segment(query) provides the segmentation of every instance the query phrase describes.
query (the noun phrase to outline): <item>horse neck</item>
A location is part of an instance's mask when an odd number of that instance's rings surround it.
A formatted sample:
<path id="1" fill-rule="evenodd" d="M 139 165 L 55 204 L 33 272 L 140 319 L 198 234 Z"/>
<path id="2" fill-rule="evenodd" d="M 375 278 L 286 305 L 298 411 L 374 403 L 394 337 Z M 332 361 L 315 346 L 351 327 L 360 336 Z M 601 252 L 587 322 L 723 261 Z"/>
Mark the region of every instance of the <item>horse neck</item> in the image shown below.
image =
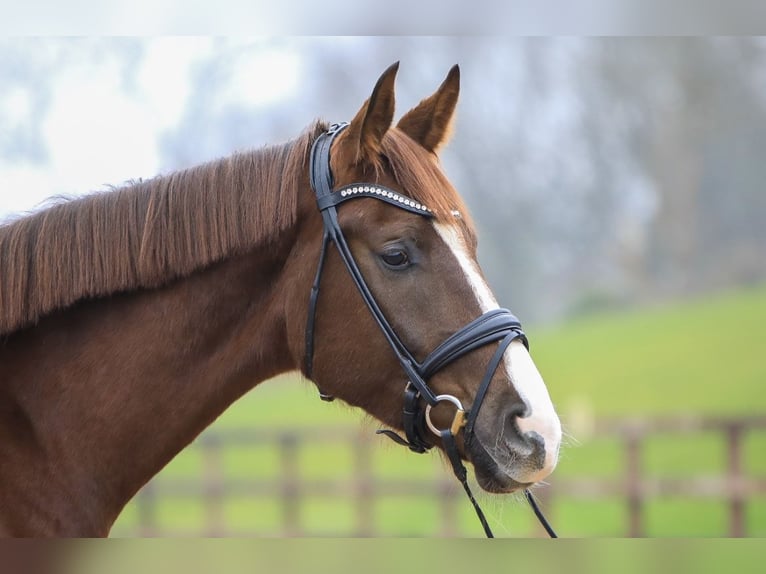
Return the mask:
<path id="1" fill-rule="evenodd" d="M 131 292 L 79 304 L 42 320 L 37 327 L 12 335 L 0 351 L 0 401 L 13 406 L 0 413 L 0 497 L 0 523 L 0 531 L 16 534 L 105 535 L 126 503 L 152 477 L 234 401 L 262 380 L 299 367 L 299 350 L 290 349 L 285 308 L 304 308 L 307 295 L 285 270 L 295 246 L 295 230 L 286 230 L 280 237 L 248 253 L 224 261 L 162 288 Z"/>

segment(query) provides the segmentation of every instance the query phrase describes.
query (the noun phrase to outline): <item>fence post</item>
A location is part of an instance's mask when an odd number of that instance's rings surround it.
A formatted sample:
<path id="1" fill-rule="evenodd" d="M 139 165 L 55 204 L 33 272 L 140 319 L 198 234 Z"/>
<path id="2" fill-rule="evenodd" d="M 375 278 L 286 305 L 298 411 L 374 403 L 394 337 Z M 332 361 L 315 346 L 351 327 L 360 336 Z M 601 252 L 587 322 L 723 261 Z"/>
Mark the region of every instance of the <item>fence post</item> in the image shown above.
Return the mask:
<path id="1" fill-rule="evenodd" d="M 741 444 L 742 426 L 735 422 L 731 422 L 726 428 L 728 447 L 728 469 L 730 520 L 730 536 L 735 537 L 744 537 L 744 507 L 742 485 Z"/>
<path id="2" fill-rule="evenodd" d="M 207 434 L 202 437 L 201 443 L 203 459 L 203 479 L 205 518 L 205 524 L 207 535 L 213 537 L 226 535 L 222 505 L 223 487 L 222 471 L 223 467 L 220 455 L 220 437 L 213 434 Z"/>
<path id="3" fill-rule="evenodd" d="M 458 520 L 457 504 L 459 502 L 457 494 L 462 494 L 462 489 L 459 493 L 455 487 L 454 479 L 448 474 L 446 476 L 438 480 L 438 484 L 437 489 L 440 502 L 441 512 L 441 524 L 440 535 L 443 537 L 454 537 L 458 535 L 458 531 L 456 527 Z"/>
<path id="4" fill-rule="evenodd" d="M 297 455 L 298 445 L 298 438 L 294 432 L 287 431 L 280 434 L 279 439 L 282 471 L 281 492 L 283 505 L 284 533 L 287 537 L 300 535 L 300 517 L 298 467 Z"/>
<path id="5" fill-rule="evenodd" d="M 626 482 L 626 487 L 628 500 L 629 520 L 629 537 L 640 537 L 643 535 L 642 512 L 642 506 L 643 498 L 641 472 L 641 434 L 639 428 L 628 428 L 625 436 L 626 442 L 626 450 L 628 458 Z"/>
<path id="6" fill-rule="evenodd" d="M 555 513 L 554 496 L 555 488 L 553 485 L 555 480 L 543 487 L 533 491 L 534 496 L 537 500 L 538 504 L 551 524 L 555 525 L 557 521 Z M 549 537 L 548 533 L 539 521 L 533 519 L 534 529 L 534 535 L 538 537 L 547 538 Z"/>
<path id="7" fill-rule="evenodd" d="M 371 442 L 366 432 L 358 432 L 354 442 L 355 476 L 354 480 L 355 484 L 354 493 L 356 506 L 357 536 L 364 537 L 373 536 L 373 510 L 372 505 L 374 480 L 371 473 Z"/>
<path id="8" fill-rule="evenodd" d="M 154 490 L 154 484 L 150 481 L 140 490 L 136 498 L 139 534 L 142 537 L 150 537 L 155 536 L 157 532 L 156 525 L 156 498 Z"/>

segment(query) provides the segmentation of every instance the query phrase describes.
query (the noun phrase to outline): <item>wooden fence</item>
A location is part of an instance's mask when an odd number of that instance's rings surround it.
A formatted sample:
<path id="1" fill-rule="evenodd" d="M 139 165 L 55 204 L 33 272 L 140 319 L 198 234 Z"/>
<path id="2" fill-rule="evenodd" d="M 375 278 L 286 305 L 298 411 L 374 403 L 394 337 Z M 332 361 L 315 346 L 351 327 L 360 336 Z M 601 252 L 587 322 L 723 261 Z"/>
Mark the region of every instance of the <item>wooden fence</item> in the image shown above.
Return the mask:
<path id="1" fill-rule="evenodd" d="M 205 527 L 196 534 L 212 536 L 264 534 L 274 536 L 322 535 L 302 529 L 300 517 L 302 503 L 307 497 L 353 500 L 354 525 L 344 536 L 377 536 L 372 507 L 379 496 L 436 497 L 439 506 L 438 535 L 448 537 L 461 535 L 456 528 L 458 509 L 466 504 L 462 490 L 447 469 L 428 478 L 398 479 L 374 475 L 370 460 L 381 441 L 368 432 L 339 428 L 306 431 L 261 429 L 207 432 L 199 438 L 194 447 L 200 450 L 202 475 L 194 480 L 166 478 L 150 482 L 137 496 L 133 503 L 137 517 L 137 529 L 129 534 L 147 536 L 175 534 L 157 525 L 157 501 L 164 497 L 202 499 Z M 766 476 L 748 476 L 743 470 L 743 438 L 749 431 L 762 432 L 766 427 L 766 415 L 743 418 L 709 418 L 688 416 L 649 420 L 602 419 L 593 421 L 593 436 L 614 438 L 621 446 L 624 464 L 620 475 L 615 477 L 552 477 L 549 485 L 536 491 L 544 507 L 555 510 L 557 501 L 563 499 L 588 500 L 619 499 L 627 506 L 627 523 L 624 535 L 636 537 L 645 535 L 644 512 L 646 502 L 657 498 L 678 496 L 726 501 L 728 509 L 728 534 L 736 537 L 747 536 L 744 506 L 748 499 L 766 496 Z M 726 469 L 720 474 L 676 477 L 659 477 L 645 471 L 642 454 L 644 442 L 653 437 L 713 433 L 724 438 L 726 447 Z M 231 530 L 225 523 L 223 504 L 226 497 L 265 497 L 280 500 L 281 528 L 273 532 L 262 533 Z M 223 474 L 221 460 L 223 447 L 265 445 L 277 448 L 279 469 L 272 479 L 254 478 L 231 479 Z M 347 444 L 353 453 L 353 471 L 349 479 L 306 479 L 299 473 L 299 448 L 319 448 L 330 442 Z"/>
<path id="2" fill-rule="evenodd" d="M 375 476 L 371 469 L 371 457 L 383 440 L 369 432 L 340 427 L 311 430 L 294 430 L 242 429 L 207 433 L 200 436 L 193 447 L 201 450 L 203 474 L 201 480 L 177 479 L 163 479 L 150 482 L 139 492 L 134 501 L 138 515 L 138 534 L 142 536 L 174 535 L 157 525 L 157 502 L 161 497 L 184 498 L 200 498 L 203 502 L 206 527 L 200 534 L 210 536 L 253 535 L 253 532 L 232 531 L 223 520 L 223 502 L 225 497 L 242 499 L 267 497 L 279 499 L 281 508 L 281 529 L 265 534 L 282 536 L 329 535 L 323 532 L 308 532 L 301 526 L 300 513 L 303 500 L 319 497 L 333 500 L 352 499 L 355 513 L 355 527 L 344 535 L 359 537 L 378 535 L 373 517 L 373 503 L 377 497 L 391 496 L 414 497 L 434 497 L 439 500 L 441 529 L 439 535 L 449 537 L 460 534 L 455 528 L 457 505 L 463 503 L 463 492 L 452 475 L 446 474 L 437 479 L 394 479 Z M 223 477 L 221 455 L 224 447 L 252 447 L 259 445 L 277 447 L 280 468 L 273 479 L 253 478 L 234 479 Z M 331 443 L 343 443 L 352 450 L 354 472 L 350 479 L 308 479 L 299 470 L 299 449 L 320 449 Z"/>
<path id="3" fill-rule="evenodd" d="M 744 505 L 748 499 L 766 495 L 766 476 L 747 476 L 743 470 L 743 440 L 747 432 L 766 430 L 766 416 L 755 416 L 739 418 L 720 418 L 693 416 L 680 416 L 671 418 L 640 420 L 627 420 L 606 419 L 596 420 L 592 432 L 599 436 L 614 436 L 620 441 L 625 457 L 624 474 L 618 479 L 605 479 L 591 478 L 553 480 L 546 495 L 548 502 L 559 496 L 584 499 L 615 497 L 625 500 L 628 507 L 628 525 L 625 535 L 632 537 L 645 536 L 643 508 L 647 501 L 655 498 L 680 496 L 694 498 L 727 500 L 729 520 L 728 535 L 734 537 L 746 536 Z M 696 435 L 702 433 L 714 433 L 725 438 L 726 468 L 724 474 L 675 477 L 650 476 L 643 468 L 642 446 L 647 439 L 654 436 L 683 435 Z M 766 459 L 766 451 L 761 456 Z"/>

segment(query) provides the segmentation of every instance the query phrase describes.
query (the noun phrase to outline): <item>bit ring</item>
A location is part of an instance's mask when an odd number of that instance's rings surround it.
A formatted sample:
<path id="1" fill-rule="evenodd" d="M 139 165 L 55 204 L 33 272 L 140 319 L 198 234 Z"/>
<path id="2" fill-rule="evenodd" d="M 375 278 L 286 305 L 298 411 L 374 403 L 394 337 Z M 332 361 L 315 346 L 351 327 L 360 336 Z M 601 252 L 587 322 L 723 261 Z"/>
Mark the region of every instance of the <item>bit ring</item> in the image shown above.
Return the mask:
<path id="1" fill-rule="evenodd" d="M 443 402 L 451 402 L 457 409 L 450 428 L 453 435 L 455 435 L 466 423 L 465 414 L 462 404 L 459 399 L 451 395 L 439 395 L 435 397 L 436 403 Z M 431 410 L 434 405 L 428 404 L 425 410 L 425 420 L 428 427 L 432 432 L 438 436 L 440 436 L 442 431 L 435 426 L 430 417 Z"/>

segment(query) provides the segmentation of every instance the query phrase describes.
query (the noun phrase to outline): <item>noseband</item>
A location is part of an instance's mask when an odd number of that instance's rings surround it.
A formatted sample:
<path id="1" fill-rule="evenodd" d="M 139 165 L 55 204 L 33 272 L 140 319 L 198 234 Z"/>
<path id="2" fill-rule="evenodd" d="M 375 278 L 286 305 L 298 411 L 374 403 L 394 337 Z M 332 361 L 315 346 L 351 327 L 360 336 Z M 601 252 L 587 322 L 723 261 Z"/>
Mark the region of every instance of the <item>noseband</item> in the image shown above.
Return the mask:
<path id="1" fill-rule="evenodd" d="M 351 184 L 335 190 L 330 164 L 330 148 L 335 138 L 348 124 L 332 124 L 329 130 L 318 137 L 312 147 L 310 159 L 310 180 L 323 221 L 324 232 L 320 257 L 310 297 L 305 339 L 305 374 L 311 379 L 313 369 L 314 337 L 316 310 L 323 268 L 329 242 L 334 243 L 353 281 L 409 380 L 404 389 L 403 425 L 406 439 L 390 430 L 378 430 L 416 453 L 426 452 L 431 446 L 424 437 L 427 429 L 441 438 L 456 476 L 460 481 L 473 505 L 488 537 L 494 537 L 485 518 L 468 485 L 466 471 L 456 445 L 456 435 L 462 431 L 466 449 L 474 437 L 474 425 L 491 381 L 505 351 L 513 340 L 519 339 L 528 349 L 528 342 L 518 319 L 507 309 L 491 310 L 470 322 L 437 346 L 422 362 L 418 362 L 399 338 L 377 303 L 354 259 L 338 221 L 337 206 L 346 201 L 360 197 L 371 197 L 427 218 L 432 218 L 433 214 L 426 206 L 381 185 L 362 183 Z M 452 395 L 436 395 L 426 381 L 444 367 L 475 349 L 499 341 L 499 345 L 488 366 L 469 412 L 465 411 L 460 400 Z M 455 405 L 456 412 L 450 427 L 441 430 L 434 424 L 430 415 L 432 408 L 443 401 Z M 557 537 L 543 516 L 530 492 L 526 489 L 525 494 L 535 513 L 551 537 Z M 322 400 L 333 400 L 332 396 L 320 393 Z"/>

